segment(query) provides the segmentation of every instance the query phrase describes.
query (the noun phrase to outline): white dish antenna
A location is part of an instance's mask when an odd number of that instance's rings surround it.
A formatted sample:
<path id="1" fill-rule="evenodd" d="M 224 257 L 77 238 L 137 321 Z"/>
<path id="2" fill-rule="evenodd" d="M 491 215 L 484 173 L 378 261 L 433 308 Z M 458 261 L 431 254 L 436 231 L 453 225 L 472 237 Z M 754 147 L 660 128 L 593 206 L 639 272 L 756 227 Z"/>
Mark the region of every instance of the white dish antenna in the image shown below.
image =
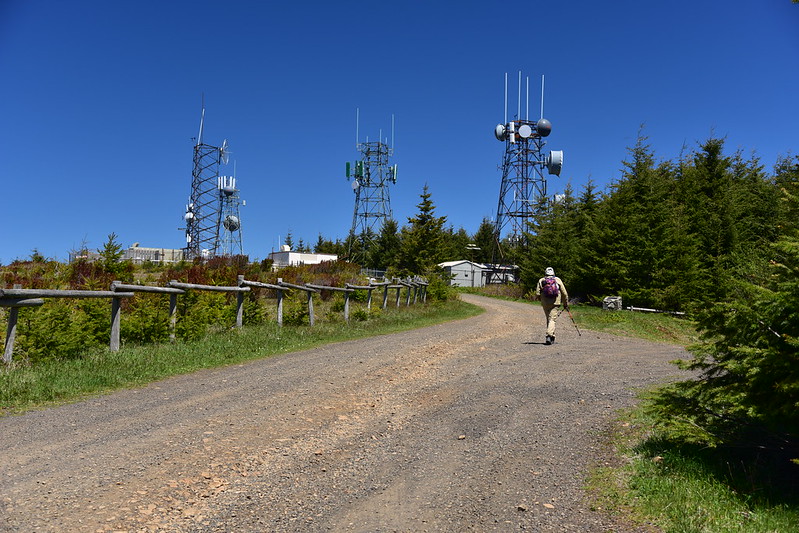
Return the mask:
<path id="1" fill-rule="evenodd" d="M 357 192 L 360 187 L 360 184 L 358 180 L 356 178 L 352 183 L 351 185 L 354 192 Z"/>
<path id="2" fill-rule="evenodd" d="M 219 149 L 219 154 L 220 160 L 223 164 L 227 164 L 229 160 L 229 153 L 228 140 L 224 139 L 222 145 Z"/>
<path id="3" fill-rule="evenodd" d="M 551 151 L 548 156 L 546 160 L 546 166 L 549 174 L 559 176 L 561 172 L 563 164 L 563 151 Z"/>

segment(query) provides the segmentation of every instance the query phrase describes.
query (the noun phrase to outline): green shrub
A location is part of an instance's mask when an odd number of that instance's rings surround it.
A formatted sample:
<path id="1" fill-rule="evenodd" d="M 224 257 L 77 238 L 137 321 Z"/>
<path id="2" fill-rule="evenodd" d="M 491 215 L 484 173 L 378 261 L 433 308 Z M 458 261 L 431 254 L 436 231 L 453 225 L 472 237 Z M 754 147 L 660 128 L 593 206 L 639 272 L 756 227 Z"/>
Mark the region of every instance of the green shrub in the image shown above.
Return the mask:
<path id="1" fill-rule="evenodd" d="M 370 314 L 367 310 L 362 308 L 359 308 L 352 311 L 350 315 L 351 320 L 356 321 L 362 322 L 366 321 L 370 318 Z"/>

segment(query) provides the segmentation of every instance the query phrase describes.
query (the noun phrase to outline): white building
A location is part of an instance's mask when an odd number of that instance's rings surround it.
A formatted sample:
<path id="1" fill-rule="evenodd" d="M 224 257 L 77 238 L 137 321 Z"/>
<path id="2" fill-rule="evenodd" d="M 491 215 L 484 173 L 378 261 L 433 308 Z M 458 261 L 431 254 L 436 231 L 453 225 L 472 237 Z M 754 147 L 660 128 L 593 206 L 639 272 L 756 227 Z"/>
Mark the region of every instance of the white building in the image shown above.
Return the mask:
<path id="1" fill-rule="evenodd" d="M 280 251 L 270 253 L 269 257 L 273 262 L 273 268 L 280 268 L 290 266 L 308 265 L 319 264 L 323 262 L 338 260 L 338 256 L 334 254 L 310 253 L 294 252 L 286 245 L 282 245 Z"/>
<path id="2" fill-rule="evenodd" d="M 484 272 L 487 268 L 485 265 L 466 260 L 459 260 L 440 263 L 438 266 L 444 269 L 451 276 L 450 285 L 464 287 L 482 287 L 485 285 L 484 278 Z"/>

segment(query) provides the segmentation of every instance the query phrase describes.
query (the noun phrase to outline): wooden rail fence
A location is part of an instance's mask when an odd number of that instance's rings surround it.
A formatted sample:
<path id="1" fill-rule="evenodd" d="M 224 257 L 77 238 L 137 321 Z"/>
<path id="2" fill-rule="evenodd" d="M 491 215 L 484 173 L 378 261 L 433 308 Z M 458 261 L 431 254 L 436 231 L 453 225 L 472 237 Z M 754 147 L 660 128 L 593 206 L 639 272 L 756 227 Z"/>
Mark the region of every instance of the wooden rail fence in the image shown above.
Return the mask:
<path id="1" fill-rule="evenodd" d="M 254 289 L 268 289 L 277 292 L 277 324 L 283 326 L 283 307 L 284 293 L 297 290 L 306 292 L 310 326 L 315 324 L 313 296 L 324 290 L 344 293 L 344 320 L 349 323 L 350 296 L 358 290 L 368 291 L 366 309 L 371 310 L 373 290 L 383 286 L 383 310 L 387 307 L 389 290 L 396 290 L 396 306 L 400 308 L 401 290 L 406 289 L 405 303 L 408 307 L 420 299 L 426 303 L 427 282 L 419 278 L 378 282 L 372 282 L 367 286 L 345 284 L 345 288 L 310 284 L 298 285 L 285 282 L 278 278 L 277 285 L 245 280 L 243 276 L 238 276 L 238 286 L 219 286 L 184 283 L 174 280 L 170 281 L 167 287 L 127 284 L 117 281 L 113 281 L 109 291 L 32 289 L 15 288 L 11 289 L 0 289 L 0 306 L 9 308 L 6 335 L 4 346 L 3 362 L 7 364 L 12 362 L 19 310 L 25 307 L 37 307 L 43 305 L 46 298 L 106 298 L 111 300 L 111 321 L 109 351 L 119 351 L 120 345 L 121 299 L 134 297 L 136 292 L 143 292 L 169 295 L 169 337 L 174 343 L 177 317 L 177 297 L 191 290 L 197 290 L 236 293 L 236 328 L 243 328 L 243 314 L 244 294 Z"/>

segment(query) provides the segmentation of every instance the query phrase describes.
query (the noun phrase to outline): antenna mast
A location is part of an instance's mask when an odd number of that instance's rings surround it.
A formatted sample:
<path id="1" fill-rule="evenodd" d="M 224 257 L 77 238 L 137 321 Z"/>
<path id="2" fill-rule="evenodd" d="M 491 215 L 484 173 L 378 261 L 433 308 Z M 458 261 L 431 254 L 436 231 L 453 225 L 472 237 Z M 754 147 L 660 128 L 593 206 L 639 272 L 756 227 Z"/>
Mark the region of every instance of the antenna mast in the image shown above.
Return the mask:
<path id="1" fill-rule="evenodd" d="M 502 167 L 502 177 L 495 226 L 495 239 L 498 244 L 504 240 L 510 247 L 526 243 L 526 233 L 531 231 L 530 224 L 534 222 L 534 217 L 547 203 L 547 186 L 544 167 L 549 174 L 558 176 L 561 171 L 563 159 L 563 151 L 551 151 L 545 156 L 543 149 L 546 143 L 543 139 L 551 133 L 551 123 L 543 117 L 543 76 L 542 79 L 542 117 L 534 121 L 520 118 L 520 110 L 517 119 L 495 126 L 495 137 L 505 145 Z M 521 105 L 521 70 L 519 76 L 518 110 Z M 527 115 L 529 115 L 529 77 L 527 83 Z M 506 81 L 505 106 L 507 111 L 507 72 L 505 76 Z M 499 258 L 495 252 L 495 261 Z"/>
<path id="2" fill-rule="evenodd" d="M 390 202 L 389 184 L 396 184 L 397 176 L 397 164 L 389 165 L 389 158 L 393 156 L 394 132 L 394 116 L 392 113 L 392 124 L 391 145 L 382 139 L 382 130 L 380 130 L 377 142 L 369 142 L 368 137 L 365 143 L 358 143 L 356 147 L 362 157 L 353 164 L 346 162 L 346 178 L 351 181 L 351 186 L 355 196 L 355 201 L 352 224 L 349 237 L 349 257 L 351 261 L 362 262 L 367 258 L 366 253 L 379 235 L 384 222 L 393 218 Z"/>
<path id="3" fill-rule="evenodd" d="M 191 189 L 188 203 L 183 217 L 186 227 L 181 229 L 185 231 L 186 246 L 184 250 L 184 257 L 189 260 L 201 257 L 208 257 L 216 253 L 218 247 L 220 226 L 219 219 L 221 208 L 218 192 L 219 166 L 228 163 L 229 154 L 226 139 L 220 147 L 205 144 L 202 139 L 204 126 L 204 116 L 205 112 L 203 96 L 200 126 L 197 141 L 193 149 L 193 164 Z"/>

